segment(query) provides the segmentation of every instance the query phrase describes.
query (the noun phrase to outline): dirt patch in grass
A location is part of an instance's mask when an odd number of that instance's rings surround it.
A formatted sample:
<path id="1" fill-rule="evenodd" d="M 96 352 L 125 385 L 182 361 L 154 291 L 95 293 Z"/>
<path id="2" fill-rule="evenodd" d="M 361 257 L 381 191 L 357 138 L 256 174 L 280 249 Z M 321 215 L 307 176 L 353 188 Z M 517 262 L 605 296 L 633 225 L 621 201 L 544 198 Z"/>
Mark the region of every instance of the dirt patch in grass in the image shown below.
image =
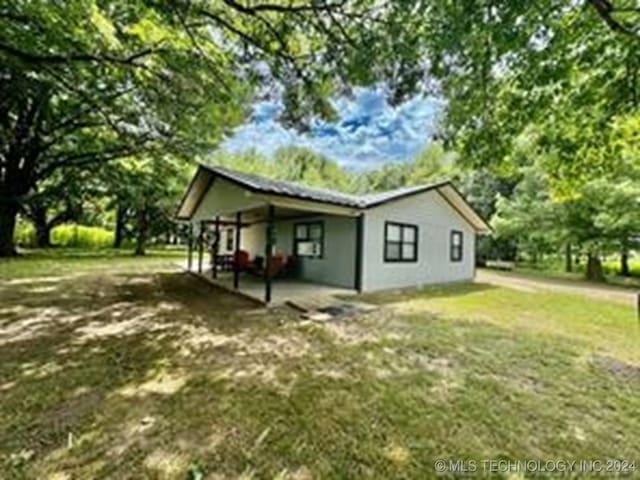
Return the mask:
<path id="1" fill-rule="evenodd" d="M 640 366 L 627 363 L 613 357 L 607 356 L 595 355 L 593 359 L 594 364 L 604 369 L 617 377 L 618 377 L 627 381 L 631 381 L 640 382 Z"/>

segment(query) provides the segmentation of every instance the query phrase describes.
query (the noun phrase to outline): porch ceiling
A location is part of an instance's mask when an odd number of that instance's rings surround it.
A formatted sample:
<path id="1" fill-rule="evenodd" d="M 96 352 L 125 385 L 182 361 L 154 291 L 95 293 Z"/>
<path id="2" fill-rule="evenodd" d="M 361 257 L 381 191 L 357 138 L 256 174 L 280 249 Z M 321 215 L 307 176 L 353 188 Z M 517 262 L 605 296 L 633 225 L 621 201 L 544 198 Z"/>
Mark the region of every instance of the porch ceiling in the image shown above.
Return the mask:
<path id="1" fill-rule="evenodd" d="M 274 220 L 305 218 L 326 214 L 324 211 L 316 211 L 299 209 L 274 205 Z M 257 207 L 240 211 L 241 215 L 241 222 L 243 225 L 261 223 L 267 222 L 269 205 L 262 205 Z M 220 216 L 220 221 L 224 223 L 235 224 L 236 219 L 235 214 Z M 216 220 L 211 218 L 211 221 Z"/>

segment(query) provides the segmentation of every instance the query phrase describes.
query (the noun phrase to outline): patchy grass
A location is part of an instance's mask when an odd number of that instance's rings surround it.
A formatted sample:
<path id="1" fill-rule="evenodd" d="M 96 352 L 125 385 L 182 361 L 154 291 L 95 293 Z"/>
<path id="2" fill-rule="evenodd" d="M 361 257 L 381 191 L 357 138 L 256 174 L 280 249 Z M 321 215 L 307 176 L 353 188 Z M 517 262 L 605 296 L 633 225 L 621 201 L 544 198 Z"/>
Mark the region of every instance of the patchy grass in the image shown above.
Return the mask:
<path id="1" fill-rule="evenodd" d="M 179 249 L 149 249 L 146 256 L 134 256 L 131 250 L 105 249 L 90 249 L 53 248 L 47 249 L 22 250 L 19 256 L 12 258 L 0 258 L 0 279 L 11 279 L 50 276 L 57 276 L 80 273 L 130 271 L 139 269 L 144 270 L 155 270 L 161 265 L 169 266 L 174 263 L 186 260 L 186 251 Z"/>
<path id="2" fill-rule="evenodd" d="M 540 278 L 547 278 L 565 280 L 575 282 L 586 285 L 598 285 L 599 282 L 588 281 L 585 277 L 584 266 L 576 266 L 573 272 L 566 272 L 562 263 L 555 262 L 551 263 L 537 265 L 529 264 L 518 264 L 515 272 L 520 275 L 525 275 Z M 640 259 L 630 260 L 630 276 L 625 277 L 618 274 L 619 268 L 618 263 L 613 261 L 604 261 L 603 266 L 605 273 L 605 278 L 606 284 L 627 288 L 636 289 L 640 288 Z"/>
<path id="3" fill-rule="evenodd" d="M 366 296 L 367 300 L 374 303 L 391 303 L 398 312 L 411 315 L 427 312 L 449 319 L 463 319 L 473 322 L 485 322 L 520 333 L 543 335 L 555 339 L 562 338 L 569 341 L 581 343 L 585 351 L 604 353 L 624 358 L 633 362 L 640 362 L 640 326 L 633 308 L 621 303 L 591 300 L 579 295 L 561 294 L 539 291 L 530 292 L 479 284 L 459 284 L 442 287 L 430 287 L 416 291 L 394 292 Z"/>
<path id="4" fill-rule="evenodd" d="M 321 324 L 301 322 L 285 310 L 256 311 L 248 302 L 215 289 L 186 274 L 168 272 L 162 263 L 140 272 L 136 264 L 118 264 L 117 270 L 63 277 L 37 276 L 0 282 L 0 478 L 186 478 L 188 471 L 203 470 L 208 478 L 428 478 L 434 476 L 434 459 L 636 459 L 640 432 L 640 359 L 631 346 L 639 339 L 632 308 L 565 295 L 519 292 L 479 285 L 464 285 L 366 297 L 383 308 L 354 319 Z"/>

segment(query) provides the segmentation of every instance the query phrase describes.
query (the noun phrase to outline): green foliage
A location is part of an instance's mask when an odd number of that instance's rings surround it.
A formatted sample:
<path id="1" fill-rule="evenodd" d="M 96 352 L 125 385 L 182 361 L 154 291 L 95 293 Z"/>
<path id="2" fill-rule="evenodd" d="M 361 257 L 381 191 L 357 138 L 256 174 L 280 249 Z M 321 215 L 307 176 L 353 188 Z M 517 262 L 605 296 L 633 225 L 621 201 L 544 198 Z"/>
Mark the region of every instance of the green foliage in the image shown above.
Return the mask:
<path id="1" fill-rule="evenodd" d="M 276 177 L 285 180 L 299 182 L 311 186 L 328 188 L 348 192 L 353 190 L 353 177 L 339 167 L 337 163 L 307 148 L 291 146 L 278 149 L 274 155 L 273 168 Z"/>
<path id="2" fill-rule="evenodd" d="M 363 192 L 390 190 L 407 186 L 432 183 L 443 180 L 450 179 L 458 174 L 459 170 L 456 165 L 457 156 L 454 152 L 448 151 L 438 142 L 429 143 L 411 162 L 399 162 L 385 164 L 378 168 L 365 172 L 357 182 L 359 190 Z"/>
<path id="3" fill-rule="evenodd" d="M 51 232 L 51 246 L 57 247 L 98 249 L 99 248 L 111 247 L 113 243 L 113 232 L 102 227 L 72 224 L 63 224 L 53 228 Z M 16 244 L 24 248 L 31 248 L 36 247 L 36 239 L 35 230 L 32 224 L 24 221 L 19 221 L 15 233 L 15 240 Z"/>
<path id="4" fill-rule="evenodd" d="M 332 189 L 349 193 L 362 193 L 399 188 L 410 185 L 425 184 L 452 178 L 460 174 L 456 164 L 456 154 L 447 150 L 438 142 L 430 144 L 411 161 L 388 163 L 376 168 L 362 172 L 351 172 L 340 167 L 335 161 L 304 147 L 292 146 L 278 149 L 272 159 L 263 156 L 252 150 L 237 154 L 218 152 L 208 160 L 213 165 L 219 165 L 244 172 L 257 174 L 273 178 L 301 183 L 306 185 Z"/>
<path id="5" fill-rule="evenodd" d="M 239 154 L 230 154 L 219 151 L 208 160 L 213 165 L 218 165 L 245 172 L 282 180 L 297 182 L 311 186 L 323 188 L 329 188 L 350 193 L 355 187 L 356 177 L 343 169 L 334 161 L 306 148 L 294 146 L 278 149 L 272 159 L 263 156 L 252 150 Z"/>
<path id="6" fill-rule="evenodd" d="M 547 252 L 553 249 L 554 240 L 556 244 L 558 237 L 554 238 L 554 228 L 560 224 L 559 212 L 552 200 L 546 179 L 542 173 L 534 168 L 528 168 L 523 171 L 523 178 L 518 184 L 509 198 L 499 195 L 496 204 L 496 212 L 492 219 L 492 226 L 497 237 L 515 240 L 521 249 L 534 255 Z"/>
<path id="7" fill-rule="evenodd" d="M 58 226 L 53 229 L 51 234 L 52 240 L 52 245 L 62 247 L 85 248 L 93 249 L 110 247 L 113 243 L 113 232 L 99 227 L 95 227 L 73 224 L 67 224 Z"/>
<path id="8" fill-rule="evenodd" d="M 523 2 L 500 0 L 489 3 L 483 1 L 453 2 L 443 0 L 426 3 L 414 13 L 415 23 L 421 27 L 421 46 L 429 52 L 431 75 L 436 77 L 447 102 L 443 132 L 448 141 L 455 145 L 464 164 L 475 167 L 490 166 L 509 175 L 518 169 L 511 156 L 514 139 L 528 130 L 535 133 L 533 147 L 544 153 L 542 165 L 555 190 L 572 191 L 586 181 L 619 171 L 623 163 L 619 150 L 634 150 L 621 138 L 612 143 L 611 136 L 629 117 L 638 114 L 640 87 L 640 38 L 637 34 L 638 14 L 632 14 L 628 20 L 621 20 L 626 2 L 608 2 L 608 14 L 597 7 L 604 2 L 569 2 L 554 0 Z M 611 25 L 628 21 L 634 26 L 615 29 Z"/>
<path id="9" fill-rule="evenodd" d="M 162 162 L 171 155 L 189 159 L 213 149 L 227 133 L 246 118 L 250 103 L 266 91 L 283 88 L 286 110 L 281 119 L 302 129 L 315 114 L 329 119 L 334 113 L 330 99 L 337 90 L 381 79 L 382 67 L 396 60 L 375 46 L 377 38 L 383 40 L 391 7 L 373 8 L 375 0 L 301 5 L 279 2 L 254 5 L 233 1 L 166 2 L 74 0 L 66 2 L 9 2 L 0 13 L 0 146 L 0 167 L 4 173 L 0 177 L 0 256 L 12 255 L 14 221 L 29 195 L 45 190 L 41 184 L 61 169 L 74 168 L 84 169 L 116 159 L 150 157 Z"/>
<path id="10" fill-rule="evenodd" d="M 175 231 L 174 214 L 188 181 L 190 170 L 188 163 L 175 156 L 167 156 L 161 157 L 132 157 L 114 162 L 103 169 L 102 178 L 114 200 L 113 206 L 118 209 L 122 208 L 125 216 L 123 225 L 115 227 L 128 231 L 131 237 L 135 237 L 137 254 L 144 254 L 147 243 L 157 237 Z"/>
<path id="11" fill-rule="evenodd" d="M 14 234 L 15 243 L 22 247 L 34 247 L 36 243 L 35 229 L 33 225 L 24 221 L 18 220 Z"/>

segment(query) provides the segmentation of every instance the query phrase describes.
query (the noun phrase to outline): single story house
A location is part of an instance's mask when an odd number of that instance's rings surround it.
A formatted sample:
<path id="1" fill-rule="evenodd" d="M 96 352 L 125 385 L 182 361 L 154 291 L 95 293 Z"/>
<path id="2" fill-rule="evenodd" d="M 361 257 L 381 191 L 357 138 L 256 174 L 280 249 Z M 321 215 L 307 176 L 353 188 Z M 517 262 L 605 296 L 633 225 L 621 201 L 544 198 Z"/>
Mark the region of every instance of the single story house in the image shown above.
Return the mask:
<path id="1" fill-rule="evenodd" d="M 200 165 L 179 206 L 177 218 L 189 223 L 193 237 L 198 240 L 196 249 L 189 248 L 189 270 L 194 266 L 193 251 L 198 255 L 198 271 L 231 288 L 260 298 L 268 304 L 279 285 L 303 284 L 308 292 L 310 284 L 360 292 L 469 280 L 475 276 L 475 236 L 490 232 L 490 227 L 449 181 L 359 196 L 270 179 L 225 168 Z M 202 269 L 204 251 L 209 251 L 209 266 Z"/>

